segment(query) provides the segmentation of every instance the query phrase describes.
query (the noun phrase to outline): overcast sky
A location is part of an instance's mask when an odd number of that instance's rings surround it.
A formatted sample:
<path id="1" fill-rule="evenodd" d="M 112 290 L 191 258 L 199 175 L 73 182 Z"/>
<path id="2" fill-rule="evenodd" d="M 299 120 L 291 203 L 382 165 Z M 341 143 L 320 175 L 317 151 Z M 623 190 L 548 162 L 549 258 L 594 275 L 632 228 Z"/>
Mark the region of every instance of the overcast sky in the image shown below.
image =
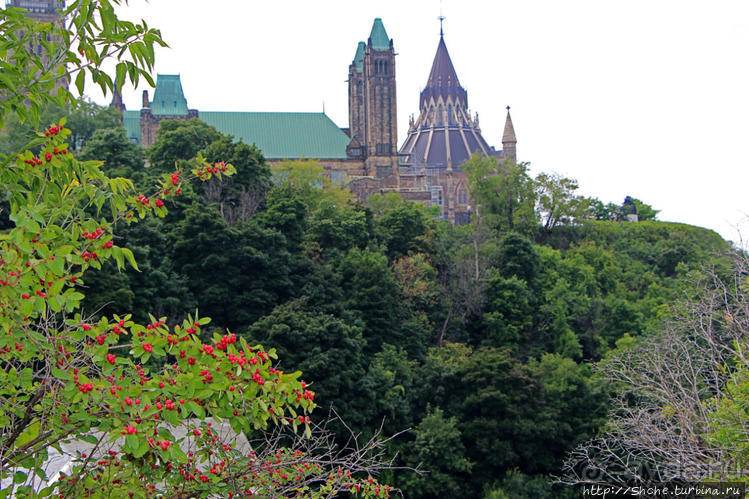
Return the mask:
<path id="1" fill-rule="evenodd" d="M 658 218 L 712 228 L 728 239 L 737 240 L 736 226 L 743 224 L 745 237 L 749 237 L 749 196 L 749 4 L 748 0 L 504 1 L 438 0 L 311 1 L 193 0 L 131 0 L 124 16 L 145 19 L 160 30 L 172 48 L 158 51 L 157 73 L 180 73 L 189 107 L 201 110 L 248 111 L 319 111 L 323 110 L 341 127 L 348 126 L 346 78 L 358 41 L 367 41 L 374 17 L 381 17 L 396 50 L 399 144 L 405 139 L 409 114 L 418 113 L 418 94 L 424 86 L 439 39 L 439 14 L 442 7 L 446 43 L 472 112 L 478 112 L 483 136 L 499 149 L 506 105 L 510 105 L 518 141 L 518 158 L 531 163 L 531 173 L 554 171 L 578 180 L 583 194 L 619 203 L 629 194 L 662 210 Z M 128 109 L 140 109 L 142 88 L 123 92 Z"/>

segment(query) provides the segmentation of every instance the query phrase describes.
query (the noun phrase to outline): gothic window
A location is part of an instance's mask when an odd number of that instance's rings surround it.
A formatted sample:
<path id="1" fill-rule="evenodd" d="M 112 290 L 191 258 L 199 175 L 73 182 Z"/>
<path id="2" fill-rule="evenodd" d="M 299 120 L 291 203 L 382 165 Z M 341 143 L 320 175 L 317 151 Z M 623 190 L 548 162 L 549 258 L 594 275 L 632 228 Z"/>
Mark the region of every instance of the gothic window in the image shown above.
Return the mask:
<path id="1" fill-rule="evenodd" d="M 358 82 L 357 87 L 357 91 L 358 95 L 361 95 L 362 93 L 362 83 L 360 82 Z"/>
<path id="2" fill-rule="evenodd" d="M 432 185 L 430 189 L 431 191 L 431 199 L 432 205 L 442 206 L 443 202 L 442 187 L 438 185 L 436 186 Z"/>
<path id="3" fill-rule="evenodd" d="M 387 61 L 384 61 L 383 72 L 385 75 L 389 74 L 388 69 L 388 65 Z"/>
<path id="4" fill-rule="evenodd" d="M 467 202 L 467 191 L 464 184 L 461 184 L 458 190 L 458 203 L 461 204 L 466 204 Z"/>
<path id="5" fill-rule="evenodd" d="M 444 125 L 444 119 L 443 106 L 441 105 L 440 104 L 438 109 L 439 115 L 439 123 L 440 125 Z"/>

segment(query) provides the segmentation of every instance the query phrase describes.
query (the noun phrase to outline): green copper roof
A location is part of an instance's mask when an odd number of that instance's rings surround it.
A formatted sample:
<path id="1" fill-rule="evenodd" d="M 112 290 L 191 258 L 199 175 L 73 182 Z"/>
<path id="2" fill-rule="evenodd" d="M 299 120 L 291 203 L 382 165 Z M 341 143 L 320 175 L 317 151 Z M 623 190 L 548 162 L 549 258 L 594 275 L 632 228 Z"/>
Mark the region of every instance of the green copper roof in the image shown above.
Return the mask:
<path id="1" fill-rule="evenodd" d="M 123 113 L 123 123 L 128 140 L 137 144 L 140 145 L 141 141 L 140 112 L 141 111 L 131 111 L 125 110 Z"/>
<path id="2" fill-rule="evenodd" d="M 363 58 L 366 45 L 365 43 L 360 41 L 358 44 L 354 59 L 355 66 L 357 71 L 363 71 Z"/>
<path id="3" fill-rule="evenodd" d="M 179 75 L 163 75 L 159 74 L 157 77 L 157 82 L 151 105 L 151 110 L 154 115 L 181 115 L 183 116 L 188 114 L 187 102 L 182 89 Z"/>
<path id="4" fill-rule="evenodd" d="M 330 118 L 323 113 L 269 112 L 206 112 L 200 111 L 199 118 L 223 133 L 234 136 L 248 144 L 255 144 L 267 159 L 292 159 L 296 158 L 323 159 L 342 159 L 347 157 L 346 148 L 350 140 L 348 136 L 340 130 Z"/>
<path id="5" fill-rule="evenodd" d="M 372 29 L 370 35 L 373 50 L 388 50 L 390 47 L 390 40 L 387 34 L 383 24 L 381 18 L 375 18 Z"/>

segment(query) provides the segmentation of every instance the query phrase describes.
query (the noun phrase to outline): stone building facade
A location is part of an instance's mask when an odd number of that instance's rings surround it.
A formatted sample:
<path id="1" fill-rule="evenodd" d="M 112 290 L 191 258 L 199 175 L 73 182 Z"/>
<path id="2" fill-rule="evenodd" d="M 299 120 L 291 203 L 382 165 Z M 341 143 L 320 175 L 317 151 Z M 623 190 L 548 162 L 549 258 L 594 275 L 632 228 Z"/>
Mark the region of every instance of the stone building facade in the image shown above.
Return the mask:
<path id="1" fill-rule="evenodd" d="M 152 101 L 144 91 L 142 109 L 138 111 L 123 110 L 123 121 L 130 140 L 148 148 L 155 140 L 159 124 L 164 120 L 199 118 L 222 132 L 259 147 L 271 166 L 287 159 L 316 159 L 333 181 L 345 185 L 362 200 L 374 193 L 395 192 L 409 200 L 440 207 L 442 217 L 456 224 L 468 223 L 471 215 L 471 204 L 462 163 L 474 153 L 495 157 L 500 161 L 516 161 L 516 138 L 508 106 L 501 151 L 490 146 L 481 134 L 477 114 L 472 116 L 468 106 L 466 90 L 461 86 L 441 32 L 436 53 L 426 85 L 420 96 L 418 118 L 411 118 L 407 137 L 399 149 L 397 132 L 396 60 L 393 41 L 387 34 L 382 19 L 376 18 L 366 42 L 359 42 L 348 72 L 349 128 L 340 128 L 323 113 L 270 113 L 201 111 L 188 108 L 179 75 L 159 75 Z M 120 97 L 116 94 L 113 104 L 123 108 Z"/>

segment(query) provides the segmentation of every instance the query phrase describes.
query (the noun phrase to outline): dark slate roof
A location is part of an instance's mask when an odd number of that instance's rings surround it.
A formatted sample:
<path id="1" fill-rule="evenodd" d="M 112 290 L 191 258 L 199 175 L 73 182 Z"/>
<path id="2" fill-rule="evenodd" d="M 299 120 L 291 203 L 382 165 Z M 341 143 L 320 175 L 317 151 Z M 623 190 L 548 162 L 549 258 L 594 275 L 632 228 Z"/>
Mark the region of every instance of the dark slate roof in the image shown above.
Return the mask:
<path id="1" fill-rule="evenodd" d="M 467 107 L 467 92 L 461 87 L 454 67 L 446 47 L 443 36 L 441 37 L 438 46 L 426 86 L 421 94 L 420 107 L 423 108 L 425 103 L 431 97 L 437 98 L 440 94 L 446 101 L 448 96 L 452 96 L 454 100 L 460 101 L 463 105 Z"/>
<path id="2" fill-rule="evenodd" d="M 255 144 L 267 159 L 293 159 L 298 158 L 321 159 L 343 159 L 347 158 L 346 149 L 350 139 L 325 113 L 275 112 L 209 112 L 199 111 L 199 118 L 223 133 L 234 136 L 248 144 Z"/>
<path id="3" fill-rule="evenodd" d="M 432 168 L 443 170 L 449 166 L 460 172 L 462 164 L 473 154 L 477 153 L 489 156 L 500 156 L 501 152 L 496 151 L 486 142 L 477 128 L 469 126 L 448 126 L 423 129 L 416 129 L 411 131 L 400 152 L 406 155 L 405 165 L 410 166 Z"/>
<path id="4" fill-rule="evenodd" d="M 183 92 L 179 75 L 164 75 L 158 74 L 156 87 L 151 105 L 151 110 L 154 115 L 173 115 L 186 116 L 188 112 L 187 102 Z"/>
<path id="5" fill-rule="evenodd" d="M 385 29 L 383 24 L 381 18 L 375 18 L 370 35 L 370 40 L 372 45 L 372 49 L 377 50 L 389 50 L 390 46 L 390 40 Z"/>

